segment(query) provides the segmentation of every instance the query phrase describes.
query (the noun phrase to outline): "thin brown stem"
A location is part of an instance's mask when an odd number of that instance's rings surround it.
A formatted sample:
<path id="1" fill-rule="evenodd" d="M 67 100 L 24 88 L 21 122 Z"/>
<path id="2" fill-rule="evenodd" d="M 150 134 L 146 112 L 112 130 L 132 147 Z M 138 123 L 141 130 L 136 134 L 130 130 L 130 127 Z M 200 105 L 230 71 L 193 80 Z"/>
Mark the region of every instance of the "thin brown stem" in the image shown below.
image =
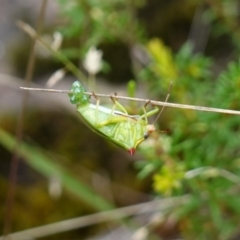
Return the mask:
<path id="1" fill-rule="evenodd" d="M 16 143 L 14 151 L 12 156 L 10 168 L 9 181 L 9 186 L 6 198 L 4 219 L 3 230 L 4 235 L 7 236 L 11 232 L 14 201 L 15 195 L 15 191 L 17 179 L 17 174 L 19 161 L 18 148 L 21 141 L 24 127 L 24 118 L 29 94 L 26 92 L 24 92 L 21 105 L 21 109 L 18 120 L 16 132 Z M 34 70 L 35 60 L 35 56 L 34 52 L 36 41 L 35 38 L 32 43 L 31 49 L 26 72 L 25 81 L 25 85 L 27 86 L 30 84 Z M 43 0 L 42 2 L 40 11 L 37 23 L 37 32 L 38 34 L 41 30 L 47 4 L 47 0 Z"/>
<path id="2" fill-rule="evenodd" d="M 240 111 L 234 110 L 224 109 L 208 107 L 201 106 L 197 106 L 191 105 L 181 104 L 166 102 L 151 100 L 150 99 L 150 103 L 157 106 L 162 106 L 175 108 L 179 108 L 193 110 L 209 112 L 212 112 L 225 114 L 240 115 Z M 20 87 L 20 89 L 32 91 L 38 91 L 56 93 L 72 93 L 72 91 L 68 90 L 45 89 L 39 88 L 32 88 Z M 118 94 L 117 99 L 136 101 L 145 103 L 149 102 L 149 99 L 135 98 L 123 96 L 119 96 Z M 95 96 L 105 98 L 110 98 L 114 95 L 104 94 L 95 93 L 94 92 Z M 86 95 L 88 95 L 92 96 L 94 94 L 91 92 L 85 92 Z"/>

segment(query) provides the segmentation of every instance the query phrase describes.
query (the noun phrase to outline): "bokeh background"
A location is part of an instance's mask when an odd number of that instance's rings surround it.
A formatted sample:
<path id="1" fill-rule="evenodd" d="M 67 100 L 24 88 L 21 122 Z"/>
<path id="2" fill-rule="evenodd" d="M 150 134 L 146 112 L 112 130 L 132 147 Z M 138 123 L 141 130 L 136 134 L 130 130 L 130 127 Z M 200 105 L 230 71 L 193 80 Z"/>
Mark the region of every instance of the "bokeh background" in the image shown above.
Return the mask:
<path id="1" fill-rule="evenodd" d="M 30 80 L 33 87 L 49 87 L 50 78 L 57 82 L 51 88 L 70 89 L 73 80 L 79 79 L 88 90 L 102 93 L 134 96 L 164 101 L 172 81 L 170 102 L 235 110 L 240 110 L 240 65 L 239 61 L 240 39 L 240 3 L 236 0 L 170 0 L 119 0 L 115 1 L 59 0 L 52 1 L 2 0 L 0 12 L 0 190 L 0 223 L 1 235 L 32 229 L 32 232 L 13 235 L 11 239 L 44 239 L 219 239 L 239 239 L 240 209 L 239 201 L 240 167 L 239 149 L 240 125 L 239 116 L 172 108 L 165 108 L 160 118 L 155 125 L 159 129 L 140 145 L 134 156 L 94 133 L 81 122 L 67 95 L 19 90 L 20 86 L 31 85 L 26 79 Z M 83 64 L 92 46 L 102 53 L 101 70 L 92 74 Z M 142 114 L 142 103 L 121 101 L 130 114 Z M 38 31 L 37 42 L 29 33 L 29 26 Z M 101 212 L 116 209 L 120 212 L 112 212 L 106 221 Z M 101 99 L 101 104 L 111 108 L 112 102 L 108 99 Z M 56 223 L 54 230 L 49 234 L 50 223 Z M 65 76 L 58 77 L 57 73 L 61 68 Z M 148 122 L 154 122 L 156 117 L 152 116 Z M 100 213 L 87 219 L 82 217 Z M 76 225 L 70 221 L 78 217 Z"/>

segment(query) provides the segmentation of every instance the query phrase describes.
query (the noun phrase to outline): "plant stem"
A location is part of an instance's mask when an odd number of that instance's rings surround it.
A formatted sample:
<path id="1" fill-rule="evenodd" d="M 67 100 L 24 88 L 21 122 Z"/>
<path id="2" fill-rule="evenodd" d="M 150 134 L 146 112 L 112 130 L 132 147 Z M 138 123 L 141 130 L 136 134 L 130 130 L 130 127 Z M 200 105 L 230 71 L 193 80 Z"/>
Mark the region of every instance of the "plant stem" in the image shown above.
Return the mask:
<path id="1" fill-rule="evenodd" d="M 26 92 L 22 95 L 21 108 L 17 124 L 16 133 L 16 141 L 13 152 L 11 160 L 10 170 L 9 177 L 9 186 L 6 198 L 5 207 L 5 211 L 3 227 L 3 233 L 5 237 L 11 232 L 12 226 L 13 206 L 14 208 L 15 191 L 17 179 L 17 175 L 19 162 L 19 156 L 18 152 L 19 144 L 21 143 L 24 126 L 24 119 L 28 98 L 28 93 Z M 35 51 L 36 39 L 33 40 L 31 47 L 30 55 L 28 61 L 25 79 L 25 84 L 27 87 L 30 83 L 33 75 L 35 63 Z M 37 28 L 36 34 L 39 34 L 41 31 L 42 25 L 44 21 L 45 12 L 47 5 L 47 0 L 42 0 L 40 12 L 38 18 L 37 25 L 36 30 Z"/>
<path id="2" fill-rule="evenodd" d="M 85 75 L 69 60 L 66 56 L 59 51 L 57 51 L 51 48 L 48 43 L 45 42 L 30 25 L 25 23 L 22 21 L 17 21 L 17 26 L 21 28 L 23 30 L 34 39 L 35 39 L 53 55 L 53 56 L 64 64 L 66 69 L 67 69 L 74 74 L 77 78 L 79 80 L 83 82 L 87 85 L 87 79 Z"/>
<path id="3" fill-rule="evenodd" d="M 175 108 L 179 108 L 193 110 L 209 112 L 213 112 L 225 114 L 240 115 L 240 111 L 227 109 L 214 108 L 210 107 L 198 106 L 191 105 L 181 104 L 166 102 L 159 101 L 147 99 L 137 98 L 135 98 L 123 96 L 104 94 L 89 92 L 85 92 L 86 95 L 88 95 L 92 96 L 93 94 L 98 97 L 109 98 L 113 98 L 125 100 L 130 100 L 140 102 L 148 103 L 157 106 L 163 106 Z M 55 93 L 71 93 L 71 91 L 69 90 L 46 89 L 40 88 L 32 88 L 20 87 L 20 89 L 32 91 L 39 91 Z"/>

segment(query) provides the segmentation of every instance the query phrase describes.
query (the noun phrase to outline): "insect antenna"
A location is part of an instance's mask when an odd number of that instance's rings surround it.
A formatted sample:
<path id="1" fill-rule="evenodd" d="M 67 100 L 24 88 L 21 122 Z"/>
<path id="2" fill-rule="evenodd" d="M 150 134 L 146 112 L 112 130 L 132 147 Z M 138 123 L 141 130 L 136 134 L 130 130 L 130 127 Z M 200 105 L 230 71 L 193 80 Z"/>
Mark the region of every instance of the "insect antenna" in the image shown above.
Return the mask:
<path id="1" fill-rule="evenodd" d="M 169 89 L 168 88 L 168 93 L 164 102 L 166 103 L 168 100 L 170 96 L 170 92 L 172 87 L 172 82 L 170 82 Z M 163 106 L 158 115 L 153 123 L 153 126 L 155 124 L 161 115 L 165 107 L 166 106 Z"/>
<path id="2" fill-rule="evenodd" d="M 169 134 L 170 132 L 170 130 L 155 130 L 156 132 L 165 134 Z"/>

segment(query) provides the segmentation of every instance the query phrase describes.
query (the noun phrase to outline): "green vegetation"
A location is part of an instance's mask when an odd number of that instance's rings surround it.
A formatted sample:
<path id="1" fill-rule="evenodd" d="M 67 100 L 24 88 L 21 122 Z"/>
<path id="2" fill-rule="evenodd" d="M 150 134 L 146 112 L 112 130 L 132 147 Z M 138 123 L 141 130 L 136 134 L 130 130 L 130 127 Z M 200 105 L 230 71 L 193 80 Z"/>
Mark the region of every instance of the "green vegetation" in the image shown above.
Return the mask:
<path id="1" fill-rule="evenodd" d="M 166 232 L 172 237 L 186 239 L 217 239 L 224 240 L 235 239 L 239 236 L 240 206 L 239 202 L 240 190 L 240 123 L 239 116 L 172 108 L 166 108 L 155 125 L 157 129 L 149 138 L 139 145 L 139 151 L 134 157 L 134 164 L 127 162 L 130 157 L 111 145 L 107 140 L 99 139 L 85 129 L 85 125 L 73 123 L 70 129 L 69 124 L 61 123 L 56 138 L 50 151 L 62 156 L 56 161 L 43 150 L 23 141 L 18 149 L 20 155 L 35 171 L 48 178 L 52 175 L 59 176 L 62 185 L 90 209 L 76 214 L 86 214 L 96 210 L 101 211 L 141 202 L 148 193 L 155 199 L 177 198 L 187 196 L 187 201 L 175 206 L 167 207 L 158 214 L 160 219 L 157 223 L 150 219 L 143 225 L 130 222 L 125 223 L 130 229 L 135 231 L 142 227 L 150 231 L 145 239 L 164 239 Z M 131 73 L 127 79 L 121 79 L 129 96 L 134 97 L 139 87 L 147 86 L 147 98 L 163 100 L 168 92 L 169 86 L 172 81 L 170 102 L 236 110 L 240 110 L 240 72 L 239 45 L 240 35 L 238 30 L 239 22 L 237 8 L 237 1 L 207 1 L 203 3 L 197 0 L 175 1 L 168 3 L 157 1 L 161 9 L 156 8 L 148 1 L 138 0 L 98 1 L 58 0 L 64 22 L 59 26 L 54 26 L 63 36 L 63 45 L 52 55 L 68 70 L 74 69 L 72 74 L 83 77 L 90 92 L 102 84 L 99 76 L 114 82 L 108 74 L 115 63 L 124 62 L 114 50 L 115 45 L 120 46 L 120 50 L 127 49 L 132 64 L 127 68 Z M 76 177 L 76 171 L 78 164 L 96 173 L 102 172 L 106 179 L 103 185 L 99 182 L 100 193 L 91 186 L 92 182 Z M 194 28 L 208 27 L 212 29 L 209 36 L 199 36 L 206 39 L 206 46 L 198 46 L 194 39 L 187 38 L 191 26 L 192 35 Z M 4 129 L 8 128 L 2 123 L 0 133 L 0 144 L 10 152 L 14 151 L 14 137 Z M 130 114 L 141 114 L 142 104 L 133 101 L 127 102 L 120 101 Z M 127 186 L 139 191 L 135 199 L 130 199 L 128 191 L 120 193 L 116 183 Z M 88 96 L 84 95 L 83 90 L 69 95 L 72 103 L 89 100 Z M 70 69 L 67 63 L 81 61 L 78 75 L 75 67 Z M 49 145 L 48 141 L 38 138 L 33 140 L 42 146 Z M 61 157 L 67 160 L 67 165 L 72 170 L 67 170 L 61 165 Z M 109 63 L 105 52 L 111 53 L 113 61 Z M 111 186 L 106 192 L 102 190 L 109 180 Z M 194 25 L 193 16 L 198 17 L 200 24 Z M 172 26 L 179 26 L 181 21 L 183 27 L 177 30 Z M 151 9 L 154 18 L 148 17 Z M 113 104 L 110 100 L 101 104 Z M 32 126 L 26 128 L 31 133 Z M 100 229 L 107 230 L 103 224 Z M 81 159 L 77 164 L 74 159 Z M 120 195 L 124 196 L 127 200 L 123 200 Z M 38 118 L 38 123 L 44 119 Z M 118 92 L 117 88 L 113 91 Z"/>

